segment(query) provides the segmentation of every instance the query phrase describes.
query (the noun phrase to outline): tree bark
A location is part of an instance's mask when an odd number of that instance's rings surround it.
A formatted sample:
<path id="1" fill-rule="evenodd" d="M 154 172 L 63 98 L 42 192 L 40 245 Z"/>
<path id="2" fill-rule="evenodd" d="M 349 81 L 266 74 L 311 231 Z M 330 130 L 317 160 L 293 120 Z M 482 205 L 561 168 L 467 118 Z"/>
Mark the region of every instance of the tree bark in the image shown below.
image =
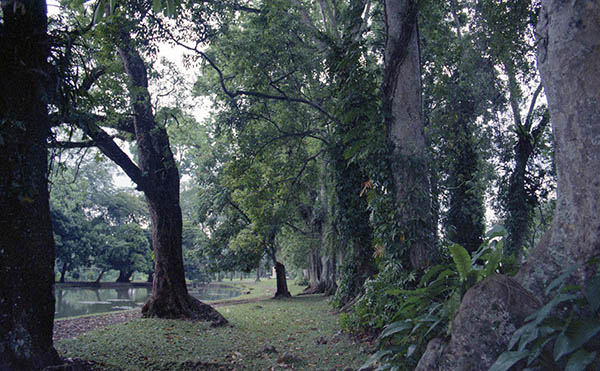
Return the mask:
<path id="1" fill-rule="evenodd" d="M 552 226 L 535 248 L 517 275 L 510 296 L 499 296 L 495 291 L 481 288 L 500 277 L 492 277 L 475 286 L 467 292 L 453 326 L 454 330 L 449 345 L 438 355 L 426 352 L 417 369 L 430 370 L 488 369 L 506 346 L 515 329 L 522 324 L 522 316 L 534 310 L 533 306 L 523 315 L 516 315 L 513 302 L 523 302 L 516 297 L 533 299 L 543 303 L 548 301 L 544 291 L 548 284 L 567 268 L 574 266 L 578 268 L 572 277 L 573 283 L 582 285 L 595 274 L 596 266 L 585 264 L 590 258 L 600 253 L 600 134 L 600 39 L 600 4 L 596 2 L 567 2 L 560 0 L 547 0 L 542 2 L 542 9 L 538 26 L 538 64 L 548 100 L 555 141 L 555 156 L 558 180 L 557 203 Z M 476 301 L 489 304 L 490 311 L 477 318 L 465 318 L 465 322 L 459 322 L 463 312 Z M 505 331 L 489 331 L 490 322 L 494 327 Z M 456 326 L 470 321 L 470 326 Z M 478 290 L 477 295 L 469 294 Z M 493 317 L 500 320 L 492 322 Z"/>
<path id="2" fill-rule="evenodd" d="M 274 297 L 276 299 L 281 298 L 292 297 L 288 289 L 286 276 L 285 267 L 282 263 L 277 260 L 276 255 L 276 247 L 274 239 L 274 235 L 270 239 L 270 243 L 267 250 L 270 257 L 273 263 L 275 268 L 276 280 L 276 291 Z"/>
<path id="3" fill-rule="evenodd" d="M 384 62 L 384 74 L 382 87 L 384 103 L 384 111 L 387 129 L 387 136 L 392 148 L 390 166 L 394 199 L 399 208 L 398 215 L 403 219 L 401 223 L 403 229 L 400 244 L 409 245 L 408 256 L 413 269 L 423 269 L 429 266 L 435 230 L 432 221 L 431 189 L 426 154 L 421 86 L 420 57 L 417 22 L 418 2 L 413 0 L 387 0 L 384 2 L 386 35 Z"/>
<path id="4" fill-rule="evenodd" d="M 320 293 L 324 292 L 324 284 L 323 280 L 322 273 L 323 268 L 321 258 L 321 247 L 313 247 L 309 253 L 309 261 L 308 276 L 309 284 L 307 288 L 301 294 L 313 294 Z"/>
<path id="5" fill-rule="evenodd" d="M 538 29 L 538 65 L 548 100 L 554 136 L 555 156 L 557 175 L 557 204 L 550 230 L 533 252 L 518 276 L 523 285 L 539 297 L 544 297 L 544 287 L 567 266 L 575 264 L 582 267 L 585 262 L 600 252 L 600 150 L 600 66 L 600 5 L 596 2 L 565 2 L 554 0 L 548 0 L 543 3 Z M 576 283 L 581 284 L 594 273 L 591 267 L 578 269 Z"/>
<path id="6" fill-rule="evenodd" d="M 53 292 L 54 278 L 54 243 L 49 209 L 47 149 L 46 142 L 50 134 L 48 122 L 47 97 L 45 84 L 49 83 L 47 59 L 49 55 L 46 9 L 46 1 L 25 0 L 16 2 L 2 2 L 2 21 L 0 25 L 0 139 L 0 344 L 0 370 L 28 370 L 41 368 L 58 363 L 58 356 L 53 346 L 52 338 L 55 300 Z"/>
<path id="7" fill-rule="evenodd" d="M 336 271 L 336 259 L 335 252 L 333 252 L 330 257 L 327 253 L 321 257 L 322 262 L 323 271 L 322 275 L 323 279 L 323 293 L 328 296 L 334 295 L 338 288 L 337 284 Z"/>
<path id="8" fill-rule="evenodd" d="M 276 275 L 276 281 L 277 285 L 276 292 L 274 296 L 277 300 L 279 298 L 283 298 L 292 297 L 288 289 L 286 276 L 285 267 L 281 262 L 274 260 Z"/>

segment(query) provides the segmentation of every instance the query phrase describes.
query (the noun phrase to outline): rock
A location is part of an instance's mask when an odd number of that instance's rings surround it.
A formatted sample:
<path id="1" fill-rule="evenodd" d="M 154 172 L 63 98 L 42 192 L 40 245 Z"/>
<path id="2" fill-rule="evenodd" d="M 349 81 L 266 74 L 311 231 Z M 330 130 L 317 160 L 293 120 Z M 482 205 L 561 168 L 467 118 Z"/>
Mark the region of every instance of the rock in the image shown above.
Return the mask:
<path id="1" fill-rule="evenodd" d="M 442 339 L 438 338 L 433 338 L 428 344 L 425 352 L 419 361 L 416 369 L 423 370 L 435 369 L 430 366 L 439 364 L 439 360 L 446 344 Z"/>
<path id="2" fill-rule="evenodd" d="M 291 353 L 287 352 L 284 352 L 282 356 L 276 361 L 281 364 L 286 364 L 295 362 L 299 360 L 299 358 Z"/>
<path id="3" fill-rule="evenodd" d="M 500 354 L 505 351 L 508 343 L 515 330 L 521 326 L 525 318 L 540 306 L 539 301 L 519 284 L 515 279 L 501 275 L 494 275 L 475 285 L 465 294 L 458 313 L 452 324 L 452 336 L 448 345 L 442 350 L 443 343 L 438 339 L 432 340 L 418 364 L 416 370 L 462 370 L 479 371 L 488 370 Z"/>
<path id="4" fill-rule="evenodd" d="M 262 351 L 264 353 L 278 353 L 278 352 L 275 347 L 275 346 L 272 345 L 268 345 L 264 347 Z"/>
<path id="5" fill-rule="evenodd" d="M 326 344 L 328 343 L 328 339 L 327 338 L 323 336 L 319 336 L 316 340 L 316 343 L 319 344 Z"/>

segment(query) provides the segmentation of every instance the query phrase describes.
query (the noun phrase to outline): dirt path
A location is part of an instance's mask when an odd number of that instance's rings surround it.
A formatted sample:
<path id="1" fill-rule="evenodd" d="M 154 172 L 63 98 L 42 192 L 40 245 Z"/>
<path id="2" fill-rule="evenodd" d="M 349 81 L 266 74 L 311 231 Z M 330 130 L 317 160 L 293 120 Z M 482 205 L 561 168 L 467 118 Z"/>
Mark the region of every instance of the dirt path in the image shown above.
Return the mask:
<path id="1" fill-rule="evenodd" d="M 77 337 L 87 332 L 97 329 L 106 327 L 110 325 L 127 322 L 142 317 L 139 309 L 127 311 L 97 315 L 68 319 L 55 320 L 54 325 L 53 340 L 56 341 L 64 339 Z M 232 300 L 222 301 L 210 303 L 211 306 L 216 307 L 235 305 L 258 302 L 271 299 L 271 295 L 266 297 L 262 297 L 250 299 Z"/>

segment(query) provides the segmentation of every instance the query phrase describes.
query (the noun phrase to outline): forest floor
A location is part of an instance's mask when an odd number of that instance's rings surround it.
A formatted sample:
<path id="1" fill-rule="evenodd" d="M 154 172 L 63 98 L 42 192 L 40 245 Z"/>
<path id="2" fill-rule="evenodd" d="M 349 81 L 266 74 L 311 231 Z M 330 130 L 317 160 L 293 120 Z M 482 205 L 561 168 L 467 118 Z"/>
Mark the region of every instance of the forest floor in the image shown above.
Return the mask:
<path id="1" fill-rule="evenodd" d="M 368 357 L 372 345 L 351 338 L 340 331 L 336 314 L 332 312 L 326 297 L 314 295 L 275 300 L 269 299 L 276 283 L 272 280 L 264 280 L 256 284 L 249 281 L 225 283 L 242 288 L 243 295 L 229 300 L 211 303 L 231 322 L 229 326 L 213 328 L 206 322 L 142 319 L 138 311 L 131 311 L 61 320 L 55 322 L 55 346 L 62 357 L 75 359 L 87 369 L 102 370 L 348 370 L 358 369 Z M 294 294 L 300 293 L 301 288 L 290 283 L 290 291 Z"/>

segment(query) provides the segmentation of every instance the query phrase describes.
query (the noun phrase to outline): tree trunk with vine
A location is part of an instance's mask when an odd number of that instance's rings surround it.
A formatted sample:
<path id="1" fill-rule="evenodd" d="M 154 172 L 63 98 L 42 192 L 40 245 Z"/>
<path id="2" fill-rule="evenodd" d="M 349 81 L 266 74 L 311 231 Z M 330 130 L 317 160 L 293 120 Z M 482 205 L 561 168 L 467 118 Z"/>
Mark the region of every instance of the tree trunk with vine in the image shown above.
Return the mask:
<path id="1" fill-rule="evenodd" d="M 402 219 L 399 245 L 409 246 L 407 253 L 411 266 L 415 269 L 425 269 L 431 262 L 432 250 L 434 242 L 434 227 L 432 223 L 433 217 L 430 193 L 430 184 L 426 152 L 422 100 L 419 41 L 417 24 L 418 2 L 410 0 L 400 1 L 384 1 L 386 38 L 384 60 L 384 74 L 382 87 L 388 139 L 392 148 L 389 165 L 391 174 L 394 199 L 399 208 L 397 215 Z"/>

